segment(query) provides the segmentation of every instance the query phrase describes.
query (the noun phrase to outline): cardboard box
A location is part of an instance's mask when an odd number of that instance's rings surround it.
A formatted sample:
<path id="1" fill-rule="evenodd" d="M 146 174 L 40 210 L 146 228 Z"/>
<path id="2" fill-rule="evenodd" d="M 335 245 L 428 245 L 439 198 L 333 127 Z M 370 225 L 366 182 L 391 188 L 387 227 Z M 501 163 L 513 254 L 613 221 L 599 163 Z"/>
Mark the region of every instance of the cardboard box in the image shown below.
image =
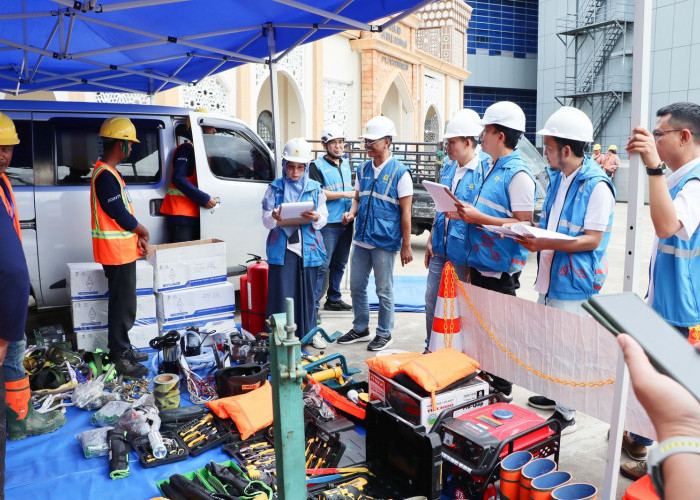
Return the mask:
<path id="1" fill-rule="evenodd" d="M 72 301 L 71 307 L 73 322 L 73 328 L 75 332 L 94 330 L 107 329 L 108 325 L 108 299 L 100 300 L 88 300 Z M 134 326 L 156 325 L 156 312 L 155 297 L 152 293 L 151 295 L 137 297 L 137 305 L 136 320 Z"/>
<path id="2" fill-rule="evenodd" d="M 422 425 L 429 431 L 439 415 L 444 410 L 485 395 L 489 392 L 489 384 L 477 377 L 461 387 L 435 395 L 436 408 L 433 409 L 430 396 L 424 397 L 416 394 L 405 387 L 370 369 L 368 379 L 368 387 L 370 399 L 383 401 L 393 408 L 398 416 L 415 425 Z M 454 416 L 458 416 L 472 409 L 486 405 L 487 400 L 472 407 L 455 412 Z"/>
<path id="3" fill-rule="evenodd" d="M 101 329 L 97 330 L 86 330 L 76 331 L 76 348 L 92 352 L 98 347 L 104 351 L 108 351 L 108 333 L 106 329 Z M 130 341 L 133 347 L 138 348 L 150 348 L 149 341 L 158 336 L 158 326 L 156 322 L 146 324 L 136 325 L 130 329 L 128 333 Z"/>
<path id="4" fill-rule="evenodd" d="M 209 330 L 213 329 L 219 332 L 226 332 L 237 331 L 233 313 L 229 313 L 219 315 L 191 318 L 184 320 L 178 320 L 167 322 L 158 322 L 158 329 L 161 335 L 172 330 L 178 330 L 182 331 L 190 327 Z"/>
<path id="5" fill-rule="evenodd" d="M 102 265 L 94 262 L 86 262 L 84 263 L 68 263 L 66 270 L 67 289 L 70 295 L 71 301 L 82 300 L 90 300 L 103 299 L 108 297 L 108 283 Z M 151 264 L 143 259 L 136 261 L 136 279 L 137 295 L 153 295 L 153 268 Z"/>
<path id="6" fill-rule="evenodd" d="M 180 289 L 156 294 L 156 312 L 159 323 L 165 323 L 180 322 L 194 319 L 201 317 L 225 314 L 235 314 L 235 289 L 231 283 L 225 281 L 207 286 Z"/>
<path id="7" fill-rule="evenodd" d="M 201 286 L 226 281 L 227 277 L 226 250 L 226 245 L 224 241 L 216 239 L 207 239 L 195 241 L 158 245 L 149 247 L 147 259 L 154 267 L 154 291 L 159 292 Z"/>

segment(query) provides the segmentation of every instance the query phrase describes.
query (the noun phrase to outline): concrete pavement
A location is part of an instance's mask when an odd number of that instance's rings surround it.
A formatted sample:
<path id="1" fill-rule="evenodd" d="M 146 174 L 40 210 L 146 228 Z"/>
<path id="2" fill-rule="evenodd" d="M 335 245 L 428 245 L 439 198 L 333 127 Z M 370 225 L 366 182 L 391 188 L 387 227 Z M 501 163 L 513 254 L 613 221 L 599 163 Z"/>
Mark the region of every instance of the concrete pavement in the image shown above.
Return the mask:
<path id="1" fill-rule="evenodd" d="M 577 411 L 577 431 L 562 438 L 560 469 L 572 472 L 576 482 L 588 482 L 597 486 L 602 494 L 606 465 L 608 424 Z M 602 293 L 618 293 L 623 291 L 627 207 L 627 203 L 618 203 L 615 208 L 614 224 L 608 251 L 609 275 Z M 409 351 L 422 351 L 424 347 L 425 329 L 425 315 L 420 313 L 397 313 L 395 319 L 395 330 L 392 336 L 394 342 L 390 349 L 401 349 Z M 648 267 L 653 235 L 648 207 L 643 206 L 637 231 L 639 263 L 634 291 L 643 297 L 648 283 Z M 412 237 L 413 262 L 403 268 L 398 259 L 394 269 L 395 275 L 428 275 L 423 263 L 428 235 L 426 231 L 421 235 Z M 366 349 L 366 342 L 349 345 L 330 345 L 326 352 L 331 353 L 339 352 L 345 355 L 351 367 L 360 367 L 364 371 L 355 377 L 356 380 L 366 380 L 367 370 L 364 360 L 374 355 Z M 346 332 L 352 327 L 352 313 L 322 311 L 322 327 L 330 333 L 336 330 Z M 536 300 L 538 296 L 533 287 L 536 276 L 536 258 L 531 254 L 521 278 L 521 287 L 517 296 L 530 300 Z M 514 389 L 514 403 L 526 407 L 528 398 L 532 393 L 516 385 Z M 630 481 L 620 476 L 616 498 L 621 498 Z M 370 319 L 370 330 L 375 331 L 377 317 L 376 313 L 372 313 Z M 350 302 L 349 289 L 344 289 L 343 293 L 345 301 Z M 552 412 L 536 410 L 542 417 L 548 417 Z M 622 462 L 629 460 L 623 453 Z"/>

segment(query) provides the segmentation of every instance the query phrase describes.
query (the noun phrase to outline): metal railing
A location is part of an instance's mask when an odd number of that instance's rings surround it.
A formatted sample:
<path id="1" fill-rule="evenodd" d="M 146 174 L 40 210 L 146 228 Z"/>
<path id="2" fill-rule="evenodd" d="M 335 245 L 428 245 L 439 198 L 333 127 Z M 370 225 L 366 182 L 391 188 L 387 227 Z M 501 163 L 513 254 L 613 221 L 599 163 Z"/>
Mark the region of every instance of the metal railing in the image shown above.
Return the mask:
<path id="1" fill-rule="evenodd" d="M 593 0 L 588 0 L 581 3 L 577 11 L 557 20 L 557 32 L 562 33 L 572 32 L 584 29 L 587 27 L 607 23 L 612 21 L 629 22 L 633 22 L 634 16 L 634 2 L 629 1 Z"/>

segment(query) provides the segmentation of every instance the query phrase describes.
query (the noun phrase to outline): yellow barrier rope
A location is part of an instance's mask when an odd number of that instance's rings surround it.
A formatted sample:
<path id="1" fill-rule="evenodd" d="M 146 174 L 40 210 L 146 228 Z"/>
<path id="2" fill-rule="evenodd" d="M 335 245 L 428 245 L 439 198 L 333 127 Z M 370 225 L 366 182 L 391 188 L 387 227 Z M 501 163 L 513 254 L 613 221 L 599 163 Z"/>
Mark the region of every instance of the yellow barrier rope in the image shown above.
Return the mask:
<path id="1" fill-rule="evenodd" d="M 469 297 L 467 296 L 465 288 L 451 265 L 451 272 L 449 276 L 447 284 L 452 287 L 450 313 L 448 318 L 448 312 L 447 299 L 444 299 L 444 308 L 445 320 L 454 319 L 454 304 L 456 293 L 454 293 L 456 284 L 476 319 L 492 340 L 505 354 L 519 365 L 529 372 L 539 377 L 554 383 L 576 387 L 586 388 L 591 387 L 598 387 L 615 384 L 615 379 L 611 378 L 592 382 L 579 382 L 566 380 L 550 376 L 541 371 L 536 369 L 522 361 L 501 342 L 486 324 L 475 308 Z M 445 344 L 451 348 L 453 331 L 449 336 L 445 334 Z"/>

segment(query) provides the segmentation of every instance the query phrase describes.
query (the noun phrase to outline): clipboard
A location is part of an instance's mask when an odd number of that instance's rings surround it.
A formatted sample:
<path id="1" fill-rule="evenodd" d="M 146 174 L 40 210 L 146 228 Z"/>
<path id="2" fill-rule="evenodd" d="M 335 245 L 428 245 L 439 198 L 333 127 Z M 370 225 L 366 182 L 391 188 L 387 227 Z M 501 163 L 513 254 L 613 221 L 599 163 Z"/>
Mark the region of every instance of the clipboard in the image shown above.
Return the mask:
<path id="1" fill-rule="evenodd" d="M 634 293 L 627 292 L 620 294 L 593 296 L 581 305 L 597 321 L 616 336 L 621 333 L 626 333 L 633 337 L 644 349 L 652 365 L 660 372 L 674 379 L 689 391 L 700 402 L 700 352 L 682 337 L 680 333 Z"/>
<path id="2" fill-rule="evenodd" d="M 310 201 L 308 202 L 286 203 L 280 205 L 282 217 L 285 212 L 291 212 L 293 217 L 284 218 L 280 221 L 276 221 L 278 226 L 289 226 L 310 224 L 311 221 L 299 215 L 303 212 L 309 210 L 314 210 L 314 203 Z"/>

